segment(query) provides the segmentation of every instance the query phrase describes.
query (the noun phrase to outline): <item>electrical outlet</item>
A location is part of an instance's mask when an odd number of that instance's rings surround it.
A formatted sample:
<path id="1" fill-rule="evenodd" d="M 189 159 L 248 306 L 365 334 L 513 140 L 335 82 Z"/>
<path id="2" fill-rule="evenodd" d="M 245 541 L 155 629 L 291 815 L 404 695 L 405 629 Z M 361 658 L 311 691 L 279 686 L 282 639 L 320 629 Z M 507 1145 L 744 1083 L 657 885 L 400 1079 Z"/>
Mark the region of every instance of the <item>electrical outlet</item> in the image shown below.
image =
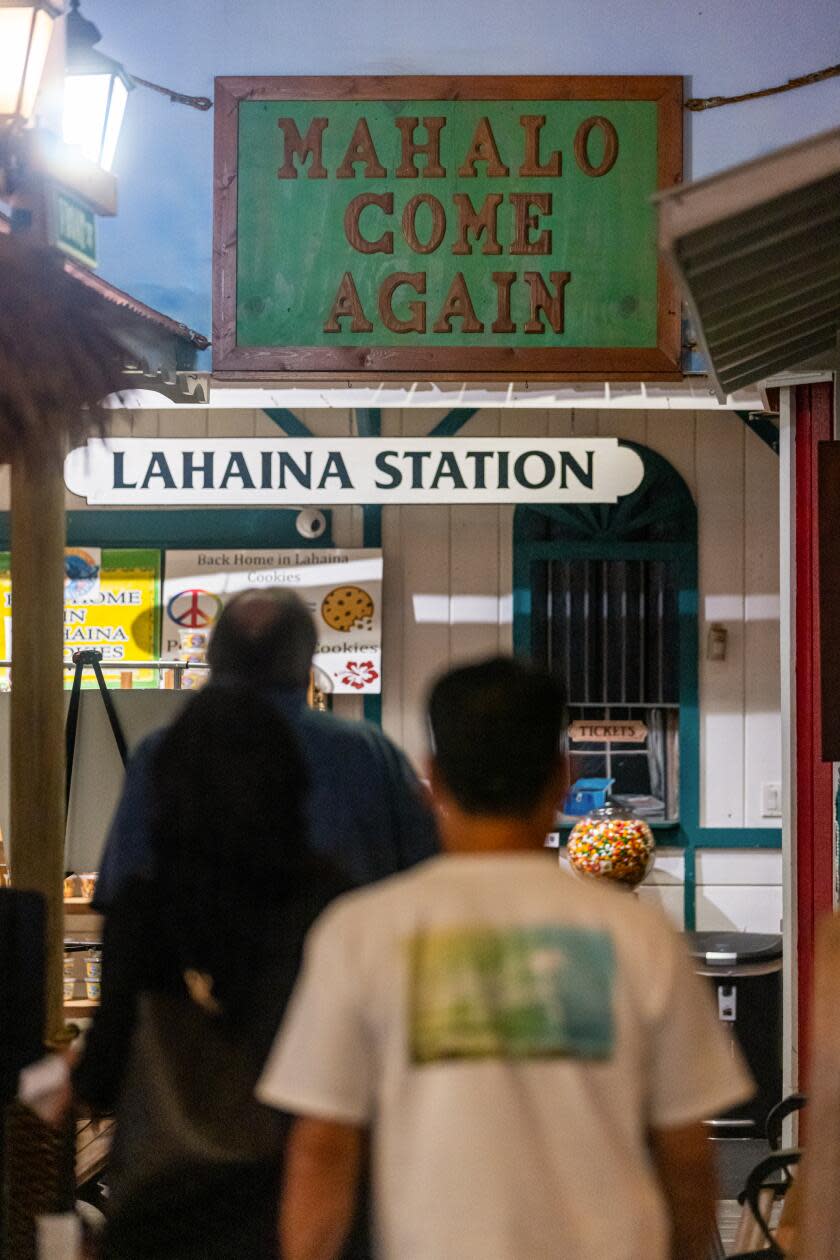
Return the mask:
<path id="1" fill-rule="evenodd" d="M 765 818 L 780 818 L 782 814 L 782 789 L 780 783 L 769 782 L 761 784 L 761 816 Z"/>

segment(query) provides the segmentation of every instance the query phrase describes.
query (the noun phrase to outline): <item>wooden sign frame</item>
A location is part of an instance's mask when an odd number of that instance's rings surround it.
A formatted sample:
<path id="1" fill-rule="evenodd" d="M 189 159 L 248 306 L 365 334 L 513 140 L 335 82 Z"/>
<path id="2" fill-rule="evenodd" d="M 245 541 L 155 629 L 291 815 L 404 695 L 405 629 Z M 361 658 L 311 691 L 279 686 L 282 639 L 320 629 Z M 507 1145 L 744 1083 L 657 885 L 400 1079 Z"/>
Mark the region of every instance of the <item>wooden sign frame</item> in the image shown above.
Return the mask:
<path id="1" fill-rule="evenodd" d="M 661 258 L 657 264 L 657 346 L 640 347 L 429 346 L 258 346 L 237 344 L 237 274 L 239 105 L 245 101 L 307 101 L 462 100 L 653 101 L 657 111 L 657 187 L 662 190 L 680 181 L 682 174 L 682 79 L 677 76 L 604 77 L 504 76 L 440 77 L 217 77 L 215 91 L 213 369 L 220 378 L 314 381 L 385 380 L 610 380 L 671 380 L 681 378 L 681 304 L 674 280 Z"/>

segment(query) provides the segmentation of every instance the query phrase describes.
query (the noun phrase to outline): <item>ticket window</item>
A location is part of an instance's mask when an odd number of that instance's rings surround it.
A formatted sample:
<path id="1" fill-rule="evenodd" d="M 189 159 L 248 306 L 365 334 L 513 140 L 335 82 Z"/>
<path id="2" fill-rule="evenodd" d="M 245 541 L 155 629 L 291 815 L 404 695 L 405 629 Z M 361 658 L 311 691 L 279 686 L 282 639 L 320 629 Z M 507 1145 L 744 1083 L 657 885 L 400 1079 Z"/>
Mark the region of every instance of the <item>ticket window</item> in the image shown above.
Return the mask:
<path id="1" fill-rule="evenodd" d="M 565 680 L 569 698 L 569 751 L 571 782 L 583 779 L 613 780 L 610 795 L 655 822 L 679 821 L 679 628 L 677 591 L 665 560 L 557 558 L 536 562 L 531 569 L 532 651 L 539 662 Z"/>

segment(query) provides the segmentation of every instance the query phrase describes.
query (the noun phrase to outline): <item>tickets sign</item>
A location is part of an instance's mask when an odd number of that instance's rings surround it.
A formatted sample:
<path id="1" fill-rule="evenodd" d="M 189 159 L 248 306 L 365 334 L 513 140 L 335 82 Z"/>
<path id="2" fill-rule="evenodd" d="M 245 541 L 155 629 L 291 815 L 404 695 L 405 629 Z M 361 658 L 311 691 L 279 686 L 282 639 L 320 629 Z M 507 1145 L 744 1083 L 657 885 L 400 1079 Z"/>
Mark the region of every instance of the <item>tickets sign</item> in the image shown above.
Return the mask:
<path id="1" fill-rule="evenodd" d="M 328 549 L 238 550 L 166 551 L 163 599 L 163 658 L 202 664 L 218 616 L 229 598 L 240 591 L 287 587 L 301 596 L 314 616 L 318 636 L 313 665 L 315 685 L 326 694 L 373 694 L 381 692 L 381 639 L 382 551 L 370 549 Z M 188 670 L 184 678 L 188 686 L 192 681 Z"/>
<path id="2" fill-rule="evenodd" d="M 73 653 L 83 650 L 99 650 L 102 654 L 102 666 L 107 682 L 112 686 L 153 687 L 158 683 L 154 669 L 119 671 L 120 661 L 155 660 L 158 652 L 158 609 L 160 590 L 160 551 L 150 550 L 73 547 L 65 549 L 64 610 L 64 658 L 66 666 L 72 666 Z M 0 598 L 3 614 L 0 624 L 0 659 L 13 660 L 12 627 L 12 591 L 9 553 L 0 553 Z M 87 687 L 96 685 L 92 673 L 86 670 L 82 684 Z M 72 673 L 66 672 L 65 686 L 72 685 Z M 8 669 L 2 672 L 8 680 Z"/>
<path id="3" fill-rule="evenodd" d="M 569 741 L 576 743 L 603 743 L 644 744 L 648 735 L 648 728 L 642 720 L 614 720 L 602 719 L 577 720 L 571 724 L 568 731 Z"/>

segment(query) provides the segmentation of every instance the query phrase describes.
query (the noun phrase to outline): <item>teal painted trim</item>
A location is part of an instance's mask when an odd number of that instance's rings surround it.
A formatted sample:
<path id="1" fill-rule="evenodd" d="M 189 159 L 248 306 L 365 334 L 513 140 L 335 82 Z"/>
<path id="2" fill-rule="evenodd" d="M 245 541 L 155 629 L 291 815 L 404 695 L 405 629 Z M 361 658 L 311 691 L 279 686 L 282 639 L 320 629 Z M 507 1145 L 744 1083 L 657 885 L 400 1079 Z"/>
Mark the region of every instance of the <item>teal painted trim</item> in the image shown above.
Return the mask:
<path id="1" fill-rule="evenodd" d="M 379 548 L 382 544 L 382 505 L 364 505 L 363 510 L 363 547 Z M 357 408 L 354 413 L 357 432 L 360 437 L 381 437 L 381 410 L 376 408 Z"/>
<path id="2" fill-rule="evenodd" d="M 531 633 L 531 611 L 532 599 L 530 581 L 531 558 L 525 554 L 526 548 L 514 546 L 513 597 L 513 649 L 515 655 L 531 656 L 533 648 Z"/>
<path id="3" fill-rule="evenodd" d="M 699 828 L 693 845 L 697 850 L 710 849 L 738 849 L 742 848 L 780 850 L 782 846 L 782 830 L 774 828 Z"/>
<path id="4" fill-rule="evenodd" d="M 451 437 L 458 433 L 463 426 L 476 414 L 477 409 L 454 409 L 448 413 L 433 427 L 428 436 L 433 437 Z"/>
<path id="5" fill-rule="evenodd" d="M 687 842 L 679 823 L 648 822 L 654 834 L 658 848 L 675 849 L 681 849 L 686 847 Z M 565 845 L 573 828 L 571 824 L 565 824 L 555 829 L 561 840 L 561 844 Z"/>
<path id="6" fill-rule="evenodd" d="M 679 688 L 680 710 L 679 722 L 680 754 L 680 820 L 690 840 L 694 838 L 700 826 L 700 734 L 699 689 L 698 578 L 696 547 L 684 545 L 682 555 L 674 566 L 677 580 L 679 639 Z"/>
<path id="7" fill-rule="evenodd" d="M 332 512 L 324 512 L 327 524 L 324 534 L 316 540 L 303 539 L 296 529 L 297 510 L 279 508 L 257 509 L 195 509 L 179 508 L 159 511 L 106 509 L 84 511 L 76 510 L 66 513 L 68 544 L 72 546 L 102 546 L 178 548 L 182 549 L 247 547 L 252 548 L 315 548 L 332 547 Z M 8 513 L 0 513 L 0 541 L 8 546 L 9 530 Z"/>
<path id="8" fill-rule="evenodd" d="M 364 505 L 363 510 L 363 547 L 378 548 L 382 546 L 382 505 Z M 359 437 L 381 437 L 381 410 L 376 408 L 356 408 L 355 412 L 356 428 Z M 381 727 L 382 723 L 382 694 L 373 694 L 364 696 L 363 705 L 365 719 Z"/>
<path id="9" fill-rule="evenodd" d="M 680 824 L 655 823 L 651 824 L 658 848 L 682 850 L 692 849 L 695 853 L 703 850 L 756 849 L 779 850 L 782 846 L 782 831 L 774 828 L 699 828 L 693 836 L 689 836 Z M 572 827 L 566 824 L 558 829 L 564 845 Z"/>
<path id="10" fill-rule="evenodd" d="M 378 548 L 382 546 L 382 509 L 380 505 L 364 505 L 363 510 L 363 547 L 373 547 Z M 381 694 L 373 694 L 364 696 L 364 715 L 366 719 L 381 727 L 382 723 L 382 699 Z"/>
<path id="11" fill-rule="evenodd" d="M 356 428 L 359 437 L 379 437 L 381 433 L 381 410 L 377 408 L 355 408 Z"/>
<path id="12" fill-rule="evenodd" d="M 517 554 L 521 553 L 523 559 L 529 562 L 540 559 L 564 558 L 587 559 L 643 559 L 668 561 L 679 560 L 686 556 L 686 549 L 690 544 L 675 542 L 588 542 L 563 540 L 562 542 L 547 542 L 531 541 L 515 543 Z"/>
<path id="13" fill-rule="evenodd" d="M 683 911 L 683 931 L 696 931 L 696 849 L 690 844 L 685 847 L 684 856 Z"/>
<path id="14" fill-rule="evenodd" d="M 367 548 L 378 548 L 382 546 L 382 505 L 364 505 L 363 510 L 363 546 Z"/>
<path id="15" fill-rule="evenodd" d="M 365 696 L 363 702 L 365 719 L 381 727 L 382 725 L 382 698 L 381 694 L 371 694 Z"/>
<path id="16" fill-rule="evenodd" d="M 314 436 L 309 429 L 294 413 L 287 409 L 263 409 L 265 415 L 283 431 L 289 437 L 303 438 Z"/>
<path id="17" fill-rule="evenodd" d="M 136 548 L 152 547 L 178 549 L 253 547 L 270 548 L 317 548 L 332 547 L 332 512 L 326 511 L 327 526 L 323 535 L 316 540 L 302 539 L 296 528 L 297 511 L 288 509 L 196 509 L 181 508 L 161 511 L 107 509 L 73 510 L 66 513 L 67 545 Z M 0 549 L 8 550 L 10 546 L 10 514 L 0 511 Z"/>

